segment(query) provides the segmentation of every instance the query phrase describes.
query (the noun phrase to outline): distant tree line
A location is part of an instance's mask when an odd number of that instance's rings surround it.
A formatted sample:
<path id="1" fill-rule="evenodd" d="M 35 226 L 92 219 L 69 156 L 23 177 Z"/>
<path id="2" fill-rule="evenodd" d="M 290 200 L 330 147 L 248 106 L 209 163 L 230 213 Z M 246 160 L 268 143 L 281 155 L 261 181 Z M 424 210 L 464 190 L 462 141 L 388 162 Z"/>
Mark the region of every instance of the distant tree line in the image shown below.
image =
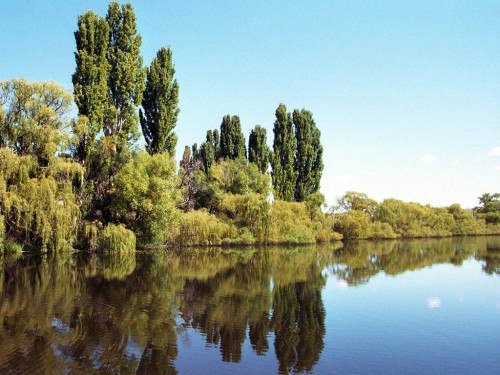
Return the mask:
<path id="1" fill-rule="evenodd" d="M 500 234 L 500 194 L 484 194 L 478 198 L 480 205 L 471 210 L 464 209 L 458 204 L 453 204 L 447 207 L 433 207 L 416 203 L 409 203 L 394 199 L 386 199 L 380 204 L 363 193 L 353 192 L 348 192 L 338 200 L 337 206 L 332 208 L 332 213 L 335 217 L 334 224 L 334 230 L 340 233 L 347 239 L 394 238 L 443 237 L 462 235 Z"/>

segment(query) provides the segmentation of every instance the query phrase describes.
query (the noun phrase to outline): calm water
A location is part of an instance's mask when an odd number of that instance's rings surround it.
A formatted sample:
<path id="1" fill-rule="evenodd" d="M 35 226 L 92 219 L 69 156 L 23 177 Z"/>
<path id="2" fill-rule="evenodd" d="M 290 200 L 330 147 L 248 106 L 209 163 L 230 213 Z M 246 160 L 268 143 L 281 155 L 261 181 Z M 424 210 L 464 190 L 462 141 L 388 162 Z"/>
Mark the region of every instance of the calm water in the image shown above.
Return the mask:
<path id="1" fill-rule="evenodd" d="M 298 372 L 325 374 L 500 374 L 500 236 L 464 239 L 346 243 L 322 247 L 222 250 L 186 250 L 146 253 L 104 258 L 82 254 L 13 258 L 0 256 L 0 374 L 118 373 L 161 374 L 264 374 Z"/>

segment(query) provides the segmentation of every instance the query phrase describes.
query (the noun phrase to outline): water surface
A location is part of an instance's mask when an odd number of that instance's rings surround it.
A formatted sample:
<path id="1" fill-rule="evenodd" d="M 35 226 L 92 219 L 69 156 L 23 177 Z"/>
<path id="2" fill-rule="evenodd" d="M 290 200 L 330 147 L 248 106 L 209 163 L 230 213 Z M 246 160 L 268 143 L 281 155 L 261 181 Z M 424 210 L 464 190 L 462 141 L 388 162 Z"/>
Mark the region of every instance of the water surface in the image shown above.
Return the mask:
<path id="1" fill-rule="evenodd" d="M 194 374 L 198 373 L 235 374 L 307 372 L 321 374 L 500 374 L 500 236 L 455 239 L 365 242 L 353 242 L 317 247 L 238 249 L 188 249 L 101 257 L 78 253 L 20 257 L 0 256 L 0 373 L 47 373 Z"/>

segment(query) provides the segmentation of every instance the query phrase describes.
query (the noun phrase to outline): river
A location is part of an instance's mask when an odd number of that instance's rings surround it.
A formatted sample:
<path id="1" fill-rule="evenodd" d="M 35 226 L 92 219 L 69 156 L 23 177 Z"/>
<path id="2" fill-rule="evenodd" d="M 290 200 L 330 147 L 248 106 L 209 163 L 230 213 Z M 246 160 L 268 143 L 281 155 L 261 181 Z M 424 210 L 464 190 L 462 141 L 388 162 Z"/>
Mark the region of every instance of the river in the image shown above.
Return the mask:
<path id="1" fill-rule="evenodd" d="M 443 239 L 338 243 L 324 246 L 222 249 L 183 249 L 102 256 L 79 253 L 0 255 L 0 374 L 63 374 L 67 373 L 152 374 L 270 374 L 277 373 L 354 374 L 500 374 L 500 236 Z"/>

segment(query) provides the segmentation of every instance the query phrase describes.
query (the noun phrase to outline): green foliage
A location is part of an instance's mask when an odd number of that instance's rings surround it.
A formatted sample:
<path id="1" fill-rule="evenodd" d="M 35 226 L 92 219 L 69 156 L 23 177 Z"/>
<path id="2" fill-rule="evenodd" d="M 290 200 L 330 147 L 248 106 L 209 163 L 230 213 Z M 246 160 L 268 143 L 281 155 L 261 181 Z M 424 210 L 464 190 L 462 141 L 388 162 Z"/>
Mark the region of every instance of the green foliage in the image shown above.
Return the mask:
<path id="1" fill-rule="evenodd" d="M 140 109 L 140 121 L 148 152 L 151 154 L 162 152 L 167 152 L 171 155 L 175 155 L 175 149 L 177 142 L 177 137 L 173 130 L 176 125 L 179 112 L 178 106 L 179 92 L 179 86 L 177 82 L 174 78 L 175 70 L 172 61 L 172 49 L 160 48 L 147 71 L 146 87 L 143 96 L 142 103 L 143 111 Z"/>
<path id="2" fill-rule="evenodd" d="M 310 216 L 311 220 L 314 220 L 319 217 L 323 216 L 322 213 L 321 208 L 325 206 L 325 198 L 323 194 L 319 192 L 315 192 L 307 196 L 304 202 L 305 203 Z"/>
<path id="3" fill-rule="evenodd" d="M 363 238 L 370 238 L 370 234 L 369 228 L 371 224 L 370 218 L 368 214 L 364 212 L 360 211 L 353 210 L 345 213 L 339 216 L 336 220 L 334 226 L 334 230 L 342 234 L 344 239 Z"/>
<path id="4" fill-rule="evenodd" d="M 66 116 L 70 110 L 71 95 L 60 86 L 53 82 L 31 83 L 23 79 L 15 79 L 7 81 L 0 82 L 0 115 L 0 147 L 8 147 L 18 156 L 30 155 L 37 159 L 38 166 L 45 167 L 54 159 L 56 152 L 62 152 L 69 141 L 69 136 L 66 129 L 69 125 Z"/>
<path id="5" fill-rule="evenodd" d="M 235 116 L 225 115 L 220 127 L 220 157 L 226 159 L 233 159 L 246 158 L 246 153 L 245 138 L 242 132 L 239 116 Z"/>
<path id="6" fill-rule="evenodd" d="M 175 173 L 175 161 L 166 153 L 151 155 L 145 152 L 139 152 L 127 163 L 115 177 L 115 188 L 111 197 L 112 204 L 111 209 L 112 214 L 115 219 L 125 224 L 136 233 L 140 245 L 153 244 L 163 244 L 168 238 L 169 226 L 176 220 L 178 213 L 176 208 L 179 198 Z"/>
<path id="7" fill-rule="evenodd" d="M 321 178 L 324 165 L 322 160 L 323 148 L 320 142 L 320 131 L 316 126 L 312 116 L 312 113 L 303 109 L 300 111 L 296 109 L 293 113 L 293 121 L 295 130 L 296 144 L 296 154 L 294 160 L 294 168 L 297 174 L 296 184 L 294 197 L 295 201 L 304 201 L 309 195 L 319 191 Z"/>
<path id="8" fill-rule="evenodd" d="M 269 231 L 269 243 L 276 244 L 303 244 L 316 242 L 316 237 L 314 229 L 312 225 L 306 205 L 304 203 L 280 201 L 274 201 L 271 207 L 271 223 Z"/>
<path id="9" fill-rule="evenodd" d="M 10 240 L 8 240 L 0 244 L 0 251 L 3 247 L 3 252 L 6 254 L 21 254 L 23 250 L 23 246 Z"/>
<path id="10" fill-rule="evenodd" d="M 39 169 L 35 157 L 29 156 L 17 156 L 9 149 L 1 148 L 0 153 L 0 214 L 3 218 L 3 231 L 5 239 L 12 239 L 21 244 L 39 247 L 45 250 L 58 250 L 68 247 L 75 241 L 79 224 L 80 212 L 78 201 L 72 187 L 72 180 L 83 173 L 80 164 L 55 158 L 47 168 Z"/>
<path id="11" fill-rule="evenodd" d="M 108 90 L 108 78 L 109 64 L 107 60 L 107 56 L 109 41 L 109 26 L 107 20 L 89 11 L 78 17 L 78 30 L 74 33 L 77 52 L 75 52 L 76 70 L 72 77 L 74 92 L 74 99 L 78 107 L 79 115 L 83 117 L 77 132 L 78 143 L 75 152 L 76 158 L 84 164 L 89 154 L 93 149 L 95 140 L 98 134 L 105 127 L 105 113 L 108 102 L 107 94 Z"/>
<path id="12" fill-rule="evenodd" d="M 394 238 L 443 237 L 455 235 L 469 235 L 494 234 L 500 231 L 500 225 L 485 220 L 484 213 L 479 212 L 484 208 L 477 209 L 474 216 L 470 210 L 464 210 L 457 203 L 445 208 L 438 208 L 416 203 L 408 203 L 394 199 L 387 199 L 379 204 L 362 193 L 348 192 L 338 200 L 338 207 L 340 213 L 335 214 L 334 229 L 339 232 L 346 238 L 366 239 L 371 238 Z M 495 203 L 490 201 L 487 205 Z"/>
<path id="13" fill-rule="evenodd" d="M 3 243 L 5 240 L 5 220 L 4 215 L 0 214 L 0 250 L 2 249 Z"/>
<path id="14" fill-rule="evenodd" d="M 477 216 L 482 219 L 489 224 L 500 224 L 500 193 L 489 194 L 487 193 L 478 198 L 480 202 L 481 206 L 475 209 Z"/>
<path id="15" fill-rule="evenodd" d="M 210 169 L 215 162 L 216 161 L 215 157 L 216 157 L 215 151 L 214 138 L 213 134 L 210 129 L 207 133 L 205 142 L 203 142 L 200 148 L 200 157 L 203 164 L 204 169 L 205 173 L 209 173 Z"/>
<path id="16" fill-rule="evenodd" d="M 294 201 L 295 187 L 297 177 L 297 173 L 294 168 L 294 158 L 296 150 L 296 140 L 294 136 L 292 117 L 287 111 L 285 104 L 280 104 L 275 113 L 276 117 L 273 130 L 274 134 L 273 151 L 271 162 L 272 172 L 271 172 L 274 195 L 275 199 L 289 201 Z"/>
<path id="17" fill-rule="evenodd" d="M 99 233 L 98 240 L 98 247 L 100 251 L 107 253 L 111 253 L 118 252 L 116 253 L 135 251 L 136 247 L 136 237 L 134 233 L 126 228 L 123 224 L 116 225 L 110 223 Z"/>
<path id="18" fill-rule="evenodd" d="M 271 152 L 267 144 L 266 129 L 258 125 L 256 125 L 254 129 L 250 132 L 248 147 L 248 158 L 249 162 L 257 164 L 258 168 L 262 173 L 266 173 L 268 169 L 270 160 L 270 156 Z"/>
<path id="19" fill-rule="evenodd" d="M 378 203 L 372 199 L 371 199 L 365 194 L 351 191 L 347 191 L 346 194 L 338 199 L 337 203 L 340 210 L 345 211 L 353 210 L 366 212 L 372 216 L 374 215 L 378 208 Z"/>
<path id="20" fill-rule="evenodd" d="M 267 197 L 270 189 L 268 175 L 261 173 L 258 168 L 254 163 L 248 163 L 246 159 L 237 159 L 235 160 L 221 160 L 217 164 L 212 166 L 207 176 L 202 172 L 200 173 L 195 173 L 199 186 L 196 195 L 196 200 L 199 206 L 215 211 L 226 193 L 241 195 L 252 193 L 260 194 Z"/>
<path id="21" fill-rule="evenodd" d="M 86 276 L 89 277 L 93 275 L 102 275 L 105 280 L 123 280 L 128 276 L 132 274 L 136 268 L 136 253 L 133 251 L 127 251 L 125 247 L 123 251 L 108 251 L 92 257 L 86 268 Z"/>
<path id="22" fill-rule="evenodd" d="M 229 242 L 229 239 L 237 237 L 238 231 L 233 225 L 223 222 L 216 217 L 203 210 L 196 211 L 190 211 L 183 214 L 180 219 L 179 230 L 174 239 L 175 243 L 182 245 L 220 245 L 224 242 Z"/>
<path id="23" fill-rule="evenodd" d="M 480 203 L 483 207 L 493 202 L 498 201 L 500 200 L 500 193 L 488 194 L 490 193 L 486 193 L 479 197 L 478 198 L 478 199 Z"/>
<path id="24" fill-rule="evenodd" d="M 425 237 L 434 236 L 439 237 L 452 235 L 454 228 L 454 221 L 453 216 L 444 208 L 435 208 L 428 206 L 424 206 L 417 203 L 407 203 L 393 199 L 386 199 L 381 203 L 378 211 L 375 216 L 376 220 L 388 223 L 396 234 L 403 237 Z"/>
<path id="25" fill-rule="evenodd" d="M 215 161 L 219 160 L 221 156 L 220 139 L 219 129 L 214 129 L 212 133 L 213 145 L 214 151 Z"/>
<path id="26" fill-rule="evenodd" d="M 270 205 L 265 196 L 255 193 L 240 195 L 226 194 L 220 204 L 219 209 L 229 220 L 232 223 L 238 227 L 247 229 L 254 239 L 251 243 L 255 242 L 264 243 L 268 242 L 270 222 Z"/>

